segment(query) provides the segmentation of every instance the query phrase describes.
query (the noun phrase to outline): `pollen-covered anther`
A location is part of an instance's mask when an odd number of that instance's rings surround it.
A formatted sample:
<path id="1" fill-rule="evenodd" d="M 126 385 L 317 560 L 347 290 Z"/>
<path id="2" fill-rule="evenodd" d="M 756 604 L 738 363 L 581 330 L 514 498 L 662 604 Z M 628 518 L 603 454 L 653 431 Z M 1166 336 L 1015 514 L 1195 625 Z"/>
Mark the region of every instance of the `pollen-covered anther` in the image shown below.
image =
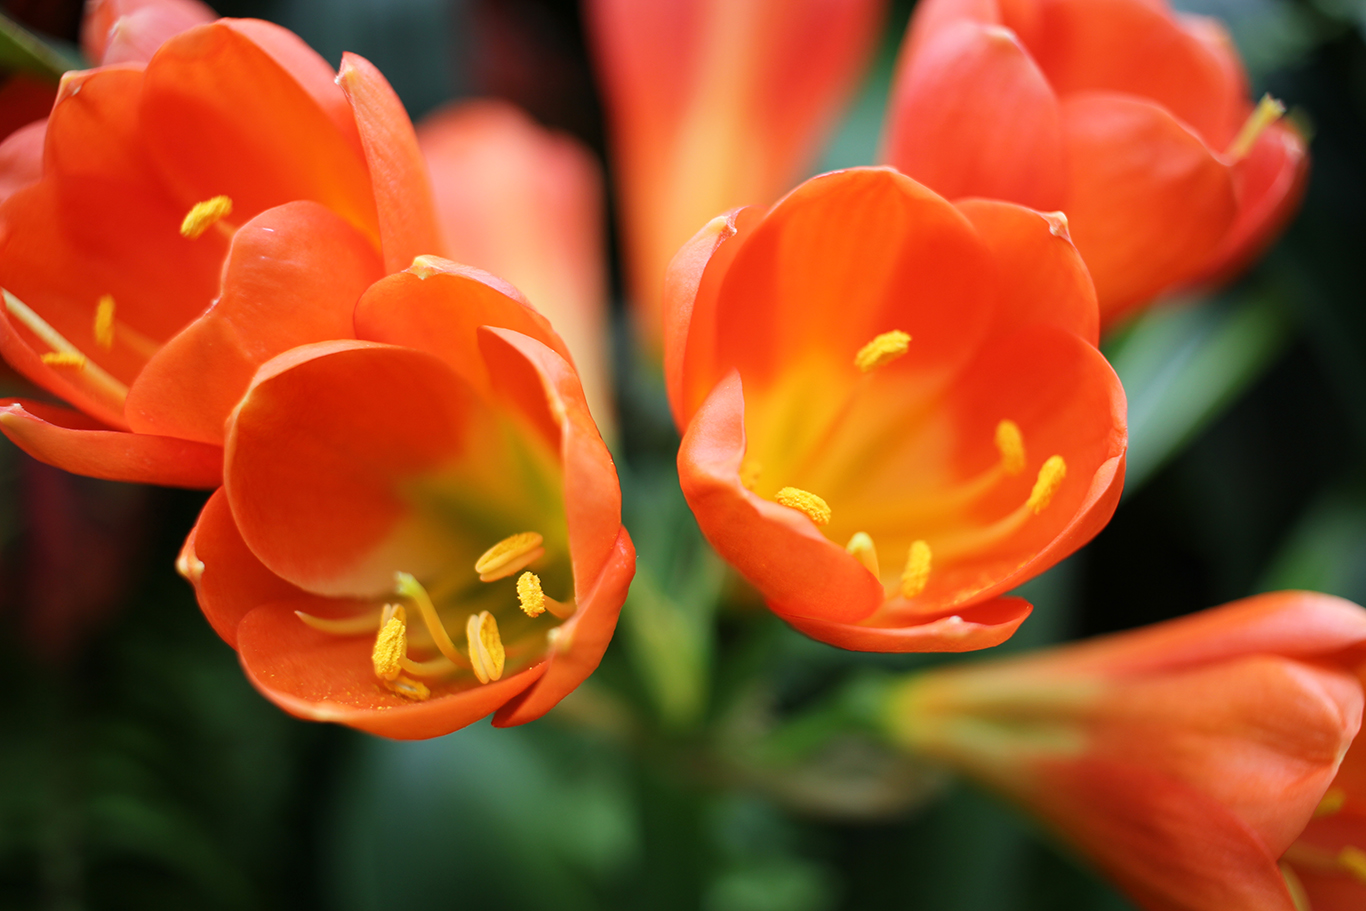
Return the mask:
<path id="1" fill-rule="evenodd" d="M 115 338 L 115 302 L 113 296 L 105 293 L 98 301 L 93 322 L 93 332 L 97 345 L 107 351 L 112 349 Z"/>
<path id="2" fill-rule="evenodd" d="M 909 334 L 898 330 L 893 330 L 877 336 L 861 348 L 855 356 L 854 363 L 859 370 L 866 373 L 895 361 L 907 353 L 912 338 Z"/>
<path id="3" fill-rule="evenodd" d="M 875 577 L 880 577 L 879 564 L 875 545 L 870 536 L 864 532 L 857 532 L 850 539 L 846 546 L 846 551 L 853 556 Z"/>
<path id="4" fill-rule="evenodd" d="M 466 628 L 469 654 L 473 671 L 480 682 L 484 684 L 501 679 L 504 670 L 505 652 L 495 618 L 487 611 L 482 611 L 469 617 Z"/>
<path id="5" fill-rule="evenodd" d="M 219 195 L 195 204 L 183 219 L 179 231 L 182 236 L 189 239 L 198 239 L 212 226 L 233 211 L 233 204 L 231 198 L 225 195 Z"/>
<path id="6" fill-rule="evenodd" d="M 1321 818 L 1334 815 L 1341 811 L 1347 801 L 1347 794 L 1342 788 L 1332 787 L 1327 790 L 1314 811 L 1314 818 Z"/>
<path id="7" fill-rule="evenodd" d="M 41 362 L 46 365 L 60 367 L 71 367 L 79 369 L 84 368 L 88 362 L 86 357 L 80 353 L 61 351 L 42 354 L 40 358 Z"/>
<path id="8" fill-rule="evenodd" d="M 791 487 L 784 487 L 777 492 L 775 499 L 779 504 L 802 512 L 813 522 L 818 525 L 826 525 L 831 521 L 832 515 L 831 509 L 823 499 L 817 495 L 799 488 Z"/>
<path id="9" fill-rule="evenodd" d="M 528 617 L 534 618 L 539 616 L 546 611 L 546 600 L 539 577 L 530 572 L 524 572 L 518 579 L 516 585 L 517 594 L 521 608 Z"/>
<path id="10" fill-rule="evenodd" d="M 1351 845 L 1343 847 L 1339 852 L 1337 858 L 1338 864 L 1342 870 L 1361 882 L 1366 883 L 1366 851 Z"/>
<path id="11" fill-rule="evenodd" d="M 401 605 L 386 605 L 384 609 L 385 620 L 377 635 L 372 653 L 372 662 L 376 676 L 386 681 L 392 681 L 398 678 L 402 670 L 402 663 L 407 651 L 406 626 L 406 613 Z"/>
<path id="12" fill-rule="evenodd" d="M 1048 507 L 1066 475 L 1066 463 L 1060 455 L 1054 455 L 1044 462 L 1040 470 L 1026 505 L 1036 516 Z"/>
<path id="13" fill-rule="evenodd" d="M 1286 109 L 1283 103 L 1268 94 L 1264 95 L 1257 106 L 1245 122 L 1237 135 L 1224 154 L 1235 161 L 1241 160 L 1249 153 L 1263 132 L 1285 114 Z"/>
<path id="14" fill-rule="evenodd" d="M 1005 419 L 998 423 L 995 434 L 995 444 L 1000 454 L 1002 470 L 1008 475 L 1013 476 L 1020 474 L 1025 469 L 1026 453 L 1022 434 L 1017 424 L 1013 421 Z"/>
<path id="15" fill-rule="evenodd" d="M 543 538 L 538 532 L 522 532 L 507 537 L 491 547 L 475 562 L 474 569 L 479 575 L 481 581 L 489 582 L 508 577 L 525 568 L 544 555 Z"/>
<path id="16" fill-rule="evenodd" d="M 926 587 L 932 570 L 932 550 L 925 540 L 915 540 L 909 548 L 907 561 L 900 580 L 901 595 L 907 599 L 915 597 L 922 593 Z"/>

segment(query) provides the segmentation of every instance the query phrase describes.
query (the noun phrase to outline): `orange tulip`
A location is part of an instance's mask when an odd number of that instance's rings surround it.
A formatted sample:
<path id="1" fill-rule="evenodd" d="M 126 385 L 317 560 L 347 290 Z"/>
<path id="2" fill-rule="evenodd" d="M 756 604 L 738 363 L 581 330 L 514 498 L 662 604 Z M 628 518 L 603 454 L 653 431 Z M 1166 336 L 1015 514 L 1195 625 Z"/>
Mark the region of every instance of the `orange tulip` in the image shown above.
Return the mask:
<path id="1" fill-rule="evenodd" d="M 263 694 L 296 716 L 343 723 L 384 736 L 405 739 L 442 735 L 496 710 L 495 724 L 519 724 L 542 715 L 593 671 L 607 646 L 634 569 L 634 549 L 620 522 L 620 493 L 612 461 L 597 432 L 563 344 L 511 286 L 475 269 L 421 256 L 410 269 L 384 278 L 364 293 L 354 316 L 359 339 L 322 342 L 293 349 L 262 365 L 228 424 L 223 488 L 210 499 L 178 562 L 215 629 L 237 649 L 248 676 Z"/>
<path id="2" fill-rule="evenodd" d="M 1362 685 L 1353 673 L 1366 643 L 1366 611 L 1346 601 L 1315 593 L 1282 592 L 1247 599 L 1182 619 L 1016 659 L 933 671 L 901 683 L 889 703 L 888 728 L 907 749 L 960 771 L 1021 804 L 1098 865 L 1148 911 L 1294 911 L 1296 906 L 1277 862 L 1315 813 L 1362 721 Z"/>
<path id="3" fill-rule="evenodd" d="M 35 457 L 72 471 L 109 479 L 207 487 L 220 483 L 224 420 L 261 362 L 300 343 L 352 336 L 350 312 L 361 292 L 380 276 L 442 249 L 430 189 L 411 125 L 391 88 L 368 62 L 348 54 L 338 76 L 293 34 L 262 21 L 224 19 L 174 36 L 144 65 L 126 64 L 67 74 L 46 130 L 43 177 L 0 204 L 0 352 L 20 373 L 80 411 L 18 400 L 0 403 L 0 430 Z"/>
<path id="4" fill-rule="evenodd" d="M 1096 282 L 1104 324 L 1112 324 L 1168 289 L 1227 278 L 1260 254 L 1289 219 L 1300 199 L 1309 163 L 1304 139 L 1292 126 L 1276 121 L 1282 109 L 1269 98 L 1255 108 L 1248 100 L 1247 79 L 1232 42 L 1217 21 L 1172 12 L 1164 0 L 929 0 L 918 7 L 906 40 L 889 109 L 887 161 L 948 197 L 987 196 L 1068 214 L 1072 235 Z"/>
<path id="5" fill-rule="evenodd" d="M 891 169 L 866 167 L 812 178 L 768 211 L 746 208 L 714 220 L 677 254 L 666 284 L 665 371 L 671 406 L 684 438 L 677 458 L 682 489 L 704 533 L 720 554 L 761 591 L 772 609 L 802 632 L 846 648 L 887 651 L 959 651 L 994 645 L 1009 637 L 1031 610 L 1021 599 L 997 597 L 1068 555 L 1096 534 L 1113 513 L 1122 484 L 1126 434 L 1124 391 L 1095 345 L 1098 320 L 1093 288 L 1061 220 L 1006 203 L 973 200 L 954 205 Z"/>
<path id="6" fill-rule="evenodd" d="M 603 233 L 603 188 L 600 170 L 590 151 L 570 136 L 542 129 L 511 103 L 481 99 L 451 105 L 426 118 L 416 132 L 428 166 L 449 254 L 455 259 L 507 279 L 527 296 L 550 321 L 573 354 L 591 411 L 607 437 L 613 414 L 608 357 L 606 258 Z"/>
<path id="7" fill-rule="evenodd" d="M 675 251 L 709 218 L 734 206 L 774 201 L 804 175 L 850 91 L 875 40 L 884 4 L 881 0 L 689 0 L 644 3 L 637 0 L 591 0 L 585 12 L 609 115 L 617 186 L 621 197 L 629 289 L 643 338 L 653 347 L 659 346 L 661 278 Z"/>

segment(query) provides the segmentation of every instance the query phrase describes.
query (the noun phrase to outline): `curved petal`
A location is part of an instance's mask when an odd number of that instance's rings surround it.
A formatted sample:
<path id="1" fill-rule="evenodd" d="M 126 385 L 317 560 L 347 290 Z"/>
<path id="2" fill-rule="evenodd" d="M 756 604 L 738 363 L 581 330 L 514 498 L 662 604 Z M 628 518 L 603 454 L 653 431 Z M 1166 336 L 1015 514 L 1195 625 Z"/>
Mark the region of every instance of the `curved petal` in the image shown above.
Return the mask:
<path id="1" fill-rule="evenodd" d="M 919 44 L 915 54 L 903 57 L 888 108 L 886 160 L 899 170 L 950 199 L 979 196 L 1008 200 L 1044 210 L 1059 210 L 1065 201 L 1065 162 L 1060 107 L 1053 90 L 1014 34 L 1003 27 L 963 21 L 947 25 Z"/>
<path id="2" fill-rule="evenodd" d="M 89 59 L 101 65 L 124 63 L 146 63 L 166 40 L 193 27 L 213 21 L 217 16 L 208 6 L 195 0 L 92 0 L 86 4 L 81 29 L 82 50 Z"/>
<path id="3" fill-rule="evenodd" d="M 23 450 L 35 458 L 74 473 L 102 479 L 177 487 L 212 488 L 221 483 L 223 450 L 219 447 L 178 439 L 112 430 L 78 412 L 34 402 L 9 400 L 0 402 L 0 430 Z"/>
<path id="4" fill-rule="evenodd" d="M 1131 308 L 1147 302 L 1162 291 L 1193 278 L 1233 224 L 1237 208 L 1230 169 L 1198 138 L 1163 109 L 1147 101 L 1118 95 L 1082 94 L 1063 101 L 1065 134 L 1070 165 L 1068 201 L 1065 207 L 1073 240 L 1095 279 L 1104 324 L 1111 324 Z"/>
<path id="5" fill-rule="evenodd" d="M 464 685 L 434 686 L 431 699 L 413 703 L 385 688 L 372 672 L 373 638 L 335 636 L 307 627 L 293 614 L 299 602 L 284 601 L 263 605 L 250 612 L 238 626 L 238 652 L 249 681 L 265 696 L 288 713 L 306 719 L 342 723 L 377 735 L 397 739 L 423 739 L 447 734 L 490 714 L 538 680 L 546 669 L 545 661 L 498 681 L 481 685 L 467 677 Z M 311 601 L 303 601 L 308 610 L 316 609 Z"/>
<path id="6" fill-rule="evenodd" d="M 444 255 L 444 246 L 425 163 L 412 125 L 400 101 L 380 72 L 364 58 L 346 52 L 337 79 L 353 110 L 372 184 L 386 271 L 394 272 L 407 268 L 418 255 Z"/>
<path id="7" fill-rule="evenodd" d="M 744 423 L 745 401 L 740 375 L 734 372 L 721 381 L 696 413 L 686 431 L 678 455 L 679 485 L 703 532 L 716 551 L 762 592 L 772 608 L 788 618 L 805 617 L 848 623 L 866 618 L 878 608 L 884 598 L 881 583 L 848 553 L 822 536 L 810 519 L 795 510 L 755 496 L 740 483 L 740 467 L 746 448 Z"/>
<path id="8" fill-rule="evenodd" d="M 1023 599 L 1010 597 L 968 606 L 956 614 L 929 619 L 902 618 L 899 625 L 896 619 L 876 617 L 862 623 L 843 623 L 827 620 L 779 615 L 794 628 L 815 639 L 844 649 L 875 652 L 963 652 L 993 647 L 1009 639 L 1032 611 L 1032 605 Z"/>
<path id="9" fill-rule="evenodd" d="M 993 200 L 971 199 L 958 202 L 956 207 L 970 220 L 989 247 L 998 272 L 998 311 L 993 326 L 1000 335 L 1031 325 L 1052 325 L 1074 333 L 1093 345 L 1099 345 L 1099 314 L 1094 285 L 1081 257 L 1070 239 L 1066 217 L 1059 213 L 1042 214 L 1010 203 Z"/>
<path id="10" fill-rule="evenodd" d="M 44 118 L 13 131 L 0 144 L 0 203 L 7 199 L 19 190 L 38 181 L 42 175 L 42 161 L 47 122 Z"/>
<path id="11" fill-rule="evenodd" d="M 220 487 L 209 499 L 184 544 L 176 566 L 194 587 L 198 603 L 210 624 L 225 642 L 237 648 L 237 626 L 245 616 L 258 606 L 273 601 L 304 599 L 306 593 L 277 576 L 264 566 L 244 543 L 233 519 L 225 490 Z"/>
<path id="12" fill-rule="evenodd" d="M 125 414 L 136 432 L 164 434 L 221 446 L 224 440 L 224 424 L 261 364 L 285 350 L 311 342 L 352 337 L 355 304 L 367 287 L 384 273 L 377 254 L 369 242 L 347 222 L 315 202 L 298 201 L 270 209 L 243 225 L 235 234 L 223 270 L 222 292 L 212 309 L 159 349 L 130 388 Z"/>

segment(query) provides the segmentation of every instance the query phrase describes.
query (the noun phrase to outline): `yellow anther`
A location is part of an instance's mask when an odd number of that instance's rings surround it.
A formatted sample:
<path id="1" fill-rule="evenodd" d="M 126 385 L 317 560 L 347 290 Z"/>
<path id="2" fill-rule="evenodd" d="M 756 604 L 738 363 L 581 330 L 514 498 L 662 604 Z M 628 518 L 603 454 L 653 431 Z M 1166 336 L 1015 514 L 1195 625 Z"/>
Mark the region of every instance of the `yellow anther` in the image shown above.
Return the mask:
<path id="1" fill-rule="evenodd" d="M 111 295 L 105 294 L 99 298 L 94 317 L 93 332 L 97 343 L 101 348 L 108 350 L 112 349 L 114 343 L 115 321 L 115 301 Z"/>
<path id="2" fill-rule="evenodd" d="M 543 537 L 535 532 L 523 532 L 507 537 L 491 547 L 475 562 L 474 569 L 479 575 L 481 581 L 490 582 L 513 575 L 544 555 Z"/>
<path id="3" fill-rule="evenodd" d="M 793 487 L 784 487 L 777 492 L 775 499 L 780 504 L 804 513 L 813 522 L 818 525 L 825 525 L 830 522 L 832 515 L 831 509 L 821 497 L 807 491 Z"/>
<path id="4" fill-rule="evenodd" d="M 495 619 L 488 611 L 482 611 L 478 614 L 471 615 L 467 621 L 466 632 L 471 665 L 476 676 L 482 684 L 501 679 L 504 667 L 505 652 Z"/>
<path id="5" fill-rule="evenodd" d="M 431 695 L 430 690 L 427 686 L 420 682 L 403 675 L 392 681 L 386 681 L 390 689 L 399 695 L 415 701 L 422 701 L 428 699 Z"/>
<path id="6" fill-rule="evenodd" d="M 80 357 L 81 379 L 90 386 L 99 391 L 122 408 L 128 392 L 127 386 L 106 372 L 95 363 L 85 361 L 82 353 L 35 312 L 6 289 L 0 289 L 0 295 L 10 316 L 30 331 L 57 355 L 70 355 Z M 43 357 L 45 362 L 76 364 L 74 359 L 50 359 Z"/>
<path id="7" fill-rule="evenodd" d="M 534 618 L 546 611 L 546 600 L 539 577 L 530 572 L 524 572 L 518 579 L 516 585 L 517 594 L 521 608 L 527 616 Z"/>
<path id="8" fill-rule="evenodd" d="M 83 354 L 61 351 L 42 354 L 40 359 L 43 364 L 54 366 L 66 366 L 78 368 L 84 368 L 87 363 L 87 359 Z"/>
<path id="9" fill-rule="evenodd" d="M 1284 104 L 1267 93 L 1261 100 L 1226 151 L 1225 156 L 1236 161 L 1242 159 L 1249 153 L 1264 130 L 1283 116 L 1286 110 Z"/>
<path id="10" fill-rule="evenodd" d="M 762 464 L 757 460 L 746 457 L 741 464 L 739 475 L 742 485 L 750 491 L 754 490 L 761 476 L 762 470 Z"/>
<path id="11" fill-rule="evenodd" d="M 1040 470 L 1026 505 L 1036 515 L 1040 514 L 1051 502 L 1066 475 L 1066 463 L 1060 455 L 1055 455 L 1046 460 Z"/>
<path id="12" fill-rule="evenodd" d="M 906 354 L 911 340 L 910 335 L 897 329 L 877 336 L 861 348 L 856 355 L 854 361 L 859 370 L 865 373 L 894 361 Z"/>
<path id="13" fill-rule="evenodd" d="M 857 532 L 851 538 L 846 546 L 846 551 L 856 558 L 875 578 L 880 576 L 879 564 L 875 546 L 870 536 L 864 532 Z"/>
<path id="14" fill-rule="evenodd" d="M 1342 848 L 1337 857 L 1339 866 L 1354 878 L 1361 882 L 1366 883 L 1366 852 L 1354 846 L 1349 845 Z"/>
<path id="15" fill-rule="evenodd" d="M 1334 815 L 1341 811 L 1347 800 L 1347 793 L 1341 788 L 1334 787 L 1327 790 L 1315 810 L 1314 817 L 1319 818 Z"/>
<path id="16" fill-rule="evenodd" d="M 902 574 L 900 586 L 902 596 L 909 599 L 921 594 L 927 586 L 932 567 L 932 552 L 927 542 L 923 540 L 915 540 L 910 547 L 907 562 Z"/>
<path id="17" fill-rule="evenodd" d="M 227 195 L 220 195 L 195 204 L 184 218 L 180 227 L 180 234 L 189 239 L 196 239 L 203 235 L 211 226 L 232 212 L 233 206 L 232 201 Z"/>
<path id="18" fill-rule="evenodd" d="M 402 661 L 406 656 L 407 651 L 406 628 L 406 616 L 401 605 L 388 605 L 385 610 L 390 616 L 378 632 L 372 653 L 372 661 L 375 674 L 383 680 L 390 681 L 397 679 L 402 669 Z"/>
<path id="19" fill-rule="evenodd" d="M 1026 456 L 1022 434 L 1017 424 L 1006 418 L 998 423 L 995 434 L 995 444 L 1001 456 L 1001 468 L 1007 475 L 1014 476 L 1025 470 Z"/>

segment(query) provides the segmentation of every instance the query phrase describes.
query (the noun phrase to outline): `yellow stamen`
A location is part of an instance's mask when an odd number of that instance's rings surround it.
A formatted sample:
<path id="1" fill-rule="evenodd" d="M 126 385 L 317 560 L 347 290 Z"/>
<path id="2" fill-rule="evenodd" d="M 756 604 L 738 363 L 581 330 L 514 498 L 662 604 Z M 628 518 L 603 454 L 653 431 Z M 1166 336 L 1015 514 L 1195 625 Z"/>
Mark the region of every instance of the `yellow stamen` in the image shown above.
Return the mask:
<path id="1" fill-rule="evenodd" d="M 28 329 L 57 355 L 70 355 L 80 358 L 81 377 L 117 404 L 118 408 L 122 408 L 127 396 L 127 387 L 93 362 L 89 362 L 81 352 L 34 311 L 7 290 L 0 289 L 7 312 L 17 321 Z M 56 361 L 71 365 L 77 364 L 73 357 Z"/>
<path id="2" fill-rule="evenodd" d="M 923 540 L 915 540 L 910 547 L 907 562 L 902 574 L 900 587 L 902 596 L 909 599 L 915 597 L 925 590 L 932 568 L 932 552 L 927 542 Z"/>
<path id="3" fill-rule="evenodd" d="M 220 195 L 195 204 L 184 218 L 180 227 L 180 234 L 189 239 L 198 239 L 214 224 L 232 212 L 233 206 L 232 201 L 228 196 Z"/>
<path id="4" fill-rule="evenodd" d="M 1025 469 L 1026 455 L 1022 434 L 1017 424 L 1007 419 L 998 423 L 995 435 L 995 444 L 1001 456 L 1001 468 L 1007 475 L 1014 476 L 1019 474 Z"/>
<path id="5" fill-rule="evenodd" d="M 398 678 L 402 669 L 401 662 L 406 656 L 407 645 L 406 636 L 406 615 L 401 605 L 386 605 L 385 612 L 390 615 L 386 622 L 378 632 L 372 652 L 372 661 L 375 674 L 383 680 L 392 681 Z"/>
<path id="6" fill-rule="evenodd" d="M 1280 862 L 1278 868 L 1290 894 L 1294 911 L 1312 911 L 1308 896 L 1302 882 L 1291 866 L 1284 862 Z"/>
<path id="7" fill-rule="evenodd" d="M 439 652 L 448 659 L 457 664 L 462 664 L 463 660 L 441 622 L 433 602 L 423 586 L 411 574 L 399 572 L 395 574 L 397 595 L 411 599 L 418 610 Z"/>
<path id="8" fill-rule="evenodd" d="M 413 680 L 405 676 L 399 676 L 396 680 L 386 682 L 390 689 L 399 695 L 415 701 L 422 701 L 428 699 L 431 694 L 429 688 L 419 681 Z"/>
<path id="9" fill-rule="evenodd" d="M 825 525 L 830 522 L 832 515 L 830 507 L 821 497 L 807 491 L 793 487 L 784 487 L 777 492 L 775 499 L 780 504 L 804 513 L 813 522 L 818 525 Z"/>
<path id="10" fill-rule="evenodd" d="M 879 563 L 874 543 L 869 535 L 864 532 L 857 532 L 851 538 L 846 546 L 846 551 L 856 558 L 874 577 L 880 577 Z"/>
<path id="11" fill-rule="evenodd" d="M 518 579 L 516 585 L 517 594 L 521 608 L 527 616 L 534 618 L 546 611 L 546 600 L 539 577 L 530 572 L 524 572 Z"/>
<path id="12" fill-rule="evenodd" d="M 1366 852 L 1354 846 L 1349 845 L 1342 848 L 1337 857 L 1339 866 L 1351 876 L 1361 882 L 1366 883 Z"/>
<path id="13" fill-rule="evenodd" d="M 93 331 L 97 344 L 105 350 L 111 350 L 114 344 L 115 314 L 115 303 L 112 295 L 106 294 L 99 299 L 94 317 Z"/>
<path id="14" fill-rule="evenodd" d="M 1039 472 L 1037 479 L 1026 505 L 1036 515 L 1040 514 L 1051 502 L 1066 475 L 1066 463 L 1060 455 L 1054 455 L 1045 461 Z"/>
<path id="15" fill-rule="evenodd" d="M 309 627 L 332 635 L 351 636 L 367 634 L 375 630 L 383 618 L 379 611 L 371 611 L 347 618 L 333 619 L 318 617 L 302 611 L 295 611 L 296 616 Z"/>
<path id="16" fill-rule="evenodd" d="M 482 582 L 490 582 L 510 576 L 526 567 L 544 555 L 543 537 L 535 532 L 522 532 L 508 537 L 489 548 L 476 562 L 474 567 Z"/>
<path id="17" fill-rule="evenodd" d="M 761 476 L 762 468 L 761 463 L 757 460 L 747 457 L 742 461 L 739 474 L 741 482 L 744 487 L 750 491 L 754 490 Z"/>
<path id="18" fill-rule="evenodd" d="M 1226 151 L 1225 155 L 1235 161 L 1240 160 L 1249 153 L 1262 133 L 1285 114 L 1285 105 L 1268 93 L 1261 100 Z"/>
<path id="19" fill-rule="evenodd" d="M 1328 789 L 1319 803 L 1314 813 L 1315 819 L 1334 815 L 1341 811 L 1347 800 L 1347 793 L 1341 788 L 1332 787 Z"/>
<path id="20" fill-rule="evenodd" d="M 63 352 L 44 353 L 40 358 L 43 364 L 54 366 L 70 366 L 80 369 L 85 367 L 89 360 L 81 353 Z"/>
<path id="21" fill-rule="evenodd" d="M 503 674 L 505 655 L 504 649 L 494 617 L 487 611 L 482 611 L 478 614 L 471 615 L 467 622 L 466 632 L 471 663 L 474 673 L 481 683 L 499 680 Z"/>
<path id="22" fill-rule="evenodd" d="M 905 355 L 912 339 L 910 335 L 897 329 L 877 336 L 861 348 L 855 356 L 854 363 L 860 371 L 866 373 L 892 362 Z"/>

